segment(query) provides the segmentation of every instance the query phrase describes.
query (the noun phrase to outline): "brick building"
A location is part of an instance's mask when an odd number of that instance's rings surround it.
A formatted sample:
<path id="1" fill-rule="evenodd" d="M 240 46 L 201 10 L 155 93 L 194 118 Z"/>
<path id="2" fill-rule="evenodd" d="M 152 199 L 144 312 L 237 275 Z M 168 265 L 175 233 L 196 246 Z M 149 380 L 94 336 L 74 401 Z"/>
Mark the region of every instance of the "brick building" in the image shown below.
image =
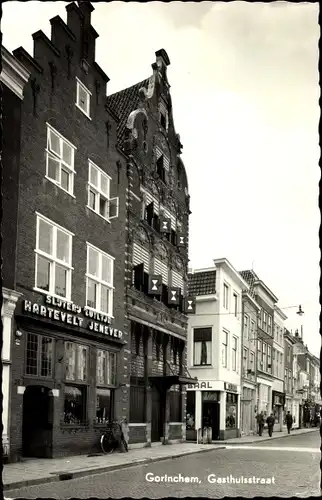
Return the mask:
<path id="1" fill-rule="evenodd" d="M 116 146 L 117 118 L 106 101 L 106 85 L 109 79 L 95 61 L 95 40 L 98 36 L 91 24 L 92 5 L 86 1 L 67 5 L 67 26 L 58 15 L 51 20 L 51 40 L 41 31 L 33 34 L 34 48 L 32 57 L 21 46 L 13 54 L 30 72 L 30 79 L 26 86 L 21 117 L 21 157 L 19 180 L 8 187 L 13 204 L 12 213 L 16 215 L 11 227 L 18 227 L 15 253 L 11 245 L 10 261 L 14 270 L 13 284 L 16 292 L 21 294 L 15 312 L 15 340 L 12 345 L 11 430 L 11 461 L 20 456 L 49 457 L 88 452 L 96 446 L 106 422 L 114 418 L 128 417 L 128 402 L 123 385 L 124 355 L 127 333 L 124 321 L 124 280 L 126 169 L 125 155 Z M 8 249 L 10 244 L 8 237 L 3 246 Z"/>
<path id="2" fill-rule="evenodd" d="M 187 292 L 189 199 L 186 171 L 180 156 L 182 147 L 179 136 L 175 131 L 172 112 L 172 106 L 166 67 L 170 64 L 168 54 L 162 49 L 156 52 L 156 60 L 152 65 L 152 76 L 107 98 L 108 104 L 119 117 L 118 130 L 118 144 L 127 156 L 127 172 L 128 176 L 127 197 L 126 297 L 126 322 L 125 329 L 131 332 L 131 341 L 125 351 L 128 371 L 124 375 L 124 382 L 130 390 L 129 444 L 139 446 L 161 441 L 165 444 L 172 440 L 185 439 L 185 384 L 191 380 L 186 372 L 187 317 L 184 313 L 184 297 Z"/>
<path id="3" fill-rule="evenodd" d="M 1 317 L 3 328 L 2 362 L 3 366 L 2 373 L 2 383 L 3 405 L 2 419 L 3 427 L 2 440 L 4 456 L 8 458 L 10 447 L 9 437 L 10 421 L 10 401 L 12 336 L 14 327 L 13 316 L 20 295 L 15 289 L 15 260 L 11 258 L 16 252 L 17 232 L 17 224 L 18 194 L 16 188 L 19 182 L 21 127 L 21 117 L 24 87 L 28 80 L 30 74 L 19 61 L 3 47 L 1 47 L 2 69 L 0 77 L 2 98 L 2 122 L 3 126 L 2 133 L 2 206 L 1 235 L 5 243 L 2 247 L 2 298 Z"/>

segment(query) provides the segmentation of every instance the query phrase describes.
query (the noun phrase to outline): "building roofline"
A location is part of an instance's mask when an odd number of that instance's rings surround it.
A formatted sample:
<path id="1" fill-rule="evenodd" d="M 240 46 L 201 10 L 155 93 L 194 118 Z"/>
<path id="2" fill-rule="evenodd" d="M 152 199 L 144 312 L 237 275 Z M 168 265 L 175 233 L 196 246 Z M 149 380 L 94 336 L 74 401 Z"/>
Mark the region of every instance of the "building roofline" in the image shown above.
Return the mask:
<path id="1" fill-rule="evenodd" d="M 9 88 L 13 92 L 22 100 L 23 98 L 23 91 L 24 87 L 28 81 L 30 76 L 30 72 L 26 68 L 14 55 L 3 46 L 1 47 L 2 65 L 2 69 L 0 77 L 1 82 Z"/>
<path id="2" fill-rule="evenodd" d="M 272 298 L 274 302 L 278 302 L 278 298 L 265 284 L 262 280 L 254 280 L 254 286 L 258 285 L 262 287 L 267 294 Z"/>
<path id="3" fill-rule="evenodd" d="M 225 266 L 231 271 L 238 282 L 243 286 L 240 287 L 246 290 L 249 290 L 250 288 L 249 284 L 244 280 L 240 274 L 233 266 L 229 261 L 228 259 L 224 258 L 220 258 L 218 259 L 213 259 L 215 266 Z"/>
<path id="4" fill-rule="evenodd" d="M 276 311 L 278 315 L 284 320 L 286 320 L 288 318 L 284 312 L 276 305 L 274 307 L 275 313 Z"/>
<path id="5" fill-rule="evenodd" d="M 249 290 L 243 290 L 242 294 L 245 298 L 245 295 L 249 301 L 252 302 L 252 303 L 257 310 L 258 311 L 260 311 L 260 307 L 257 303 L 255 299 L 253 298 L 249 292 Z"/>

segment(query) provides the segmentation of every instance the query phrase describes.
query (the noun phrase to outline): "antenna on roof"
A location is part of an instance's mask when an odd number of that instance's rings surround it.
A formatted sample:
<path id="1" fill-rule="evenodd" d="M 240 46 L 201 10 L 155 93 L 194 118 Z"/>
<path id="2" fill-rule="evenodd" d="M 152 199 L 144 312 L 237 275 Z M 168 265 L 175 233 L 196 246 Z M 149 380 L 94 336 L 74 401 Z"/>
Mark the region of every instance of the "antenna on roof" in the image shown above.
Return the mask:
<path id="1" fill-rule="evenodd" d="M 256 261 L 252 261 L 252 271 L 254 271 L 254 262 Z"/>

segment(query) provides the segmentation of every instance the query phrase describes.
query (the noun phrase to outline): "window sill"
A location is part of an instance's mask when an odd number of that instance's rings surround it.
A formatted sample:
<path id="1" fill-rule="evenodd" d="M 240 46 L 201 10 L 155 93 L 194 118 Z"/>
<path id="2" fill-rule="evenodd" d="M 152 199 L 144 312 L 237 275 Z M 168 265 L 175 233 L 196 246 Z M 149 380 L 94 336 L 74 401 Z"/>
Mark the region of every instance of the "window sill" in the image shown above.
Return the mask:
<path id="1" fill-rule="evenodd" d="M 77 102 L 75 102 L 75 106 L 91 121 L 92 121 L 92 119 L 89 114 L 87 114 L 85 110 L 84 110 L 79 106 Z"/>
<path id="2" fill-rule="evenodd" d="M 72 193 L 71 193 L 65 189 L 52 179 L 46 175 L 45 174 L 45 179 L 46 179 L 57 187 L 70 196 L 75 199 L 76 199 L 76 196 Z M 75 172 L 71 171 L 73 175 L 75 174 L 73 173 Z"/>
<path id="3" fill-rule="evenodd" d="M 44 294 L 45 295 L 49 295 L 47 296 L 53 297 L 59 300 L 67 302 L 71 304 L 73 304 L 73 303 L 70 298 L 66 297 L 64 297 L 48 292 L 50 291 L 43 290 L 39 288 L 35 287 L 33 287 L 33 291 Z M 50 305 L 49 303 L 48 305 Z"/>
<path id="4" fill-rule="evenodd" d="M 111 221 L 107 218 L 103 216 L 97 212 L 88 205 L 86 205 L 86 209 L 87 208 L 97 215 L 105 221 L 109 223 L 110 225 L 111 223 Z"/>
<path id="5" fill-rule="evenodd" d="M 200 368 L 204 367 L 206 368 L 213 367 L 213 365 L 211 364 L 199 364 L 201 365 L 194 364 L 193 367 L 196 368 Z"/>

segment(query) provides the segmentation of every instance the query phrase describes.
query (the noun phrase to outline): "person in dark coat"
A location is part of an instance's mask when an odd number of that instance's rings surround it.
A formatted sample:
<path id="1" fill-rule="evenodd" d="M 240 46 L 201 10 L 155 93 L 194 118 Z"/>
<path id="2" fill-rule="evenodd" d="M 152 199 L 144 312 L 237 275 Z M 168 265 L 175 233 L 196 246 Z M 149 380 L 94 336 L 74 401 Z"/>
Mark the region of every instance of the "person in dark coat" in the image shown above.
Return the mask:
<path id="1" fill-rule="evenodd" d="M 262 436 L 262 434 L 264 427 L 264 416 L 262 411 L 261 413 L 257 415 L 256 420 L 257 418 L 258 430 L 259 436 Z"/>
<path id="2" fill-rule="evenodd" d="M 273 429 L 275 421 L 273 414 L 272 414 L 267 418 L 268 430 L 269 436 L 272 437 Z"/>
<path id="3" fill-rule="evenodd" d="M 289 410 L 285 418 L 288 432 L 289 435 L 291 430 L 292 429 L 293 419 L 292 415 L 291 414 Z"/>

